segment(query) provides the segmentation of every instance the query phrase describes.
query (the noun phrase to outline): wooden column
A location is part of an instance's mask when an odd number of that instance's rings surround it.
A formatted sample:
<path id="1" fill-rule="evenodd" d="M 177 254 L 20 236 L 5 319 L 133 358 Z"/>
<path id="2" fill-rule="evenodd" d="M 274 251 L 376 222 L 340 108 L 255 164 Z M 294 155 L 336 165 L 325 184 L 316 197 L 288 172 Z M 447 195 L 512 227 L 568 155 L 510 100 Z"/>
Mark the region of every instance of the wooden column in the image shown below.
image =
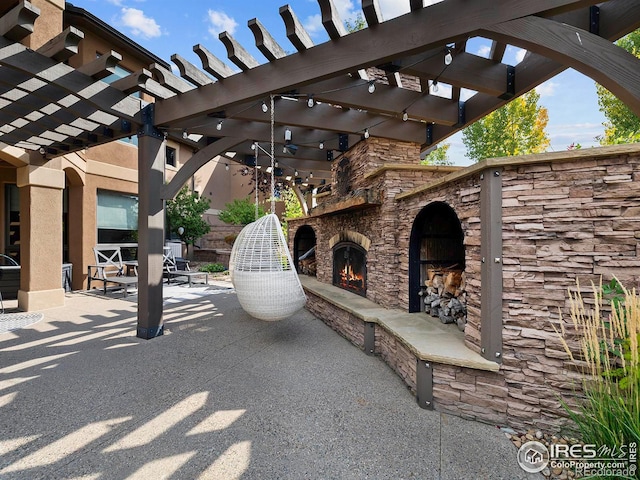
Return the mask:
<path id="1" fill-rule="evenodd" d="M 62 287 L 62 192 L 65 182 L 63 171 L 48 168 L 44 165 L 31 164 L 17 169 L 17 184 L 20 194 L 20 253 L 21 275 L 20 288 L 18 292 L 18 305 L 21 310 L 30 311 L 45 309 L 64 305 L 64 291 Z M 32 155 L 33 161 L 42 163 L 42 159 L 36 158 L 37 153 Z"/>
<path id="2" fill-rule="evenodd" d="M 138 289 L 138 312 L 137 337 L 149 339 L 163 335 L 163 298 L 162 294 L 164 229 L 164 205 L 159 193 L 164 184 L 165 140 L 163 133 L 153 126 L 154 105 L 150 104 L 142 110 L 143 124 L 139 132 L 138 167 L 139 210 L 138 225 L 138 274 L 139 278 Z"/>

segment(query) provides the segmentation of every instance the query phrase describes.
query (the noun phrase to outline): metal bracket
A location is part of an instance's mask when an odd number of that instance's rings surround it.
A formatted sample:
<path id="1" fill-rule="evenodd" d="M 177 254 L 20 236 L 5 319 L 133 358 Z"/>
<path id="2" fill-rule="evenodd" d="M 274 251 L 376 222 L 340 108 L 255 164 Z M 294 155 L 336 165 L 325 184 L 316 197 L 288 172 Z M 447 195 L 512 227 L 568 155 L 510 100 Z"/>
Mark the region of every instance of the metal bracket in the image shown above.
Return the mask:
<path id="1" fill-rule="evenodd" d="M 589 9 L 589 32 L 595 35 L 599 35 L 600 12 L 600 8 L 597 6 L 591 6 Z"/>
<path id="2" fill-rule="evenodd" d="M 418 359 L 416 367 L 416 399 L 419 406 L 424 409 L 433 410 L 433 370 L 430 362 Z"/>
<path id="3" fill-rule="evenodd" d="M 375 355 L 375 322 L 364 322 L 364 350 L 367 355 L 371 356 Z"/>
<path id="4" fill-rule="evenodd" d="M 137 133 L 138 137 L 145 136 L 150 136 L 159 139 L 164 139 L 164 133 L 155 127 L 153 123 L 154 121 L 154 104 L 151 103 L 145 107 L 141 110 L 141 116 L 143 123 L 139 129 Z"/>

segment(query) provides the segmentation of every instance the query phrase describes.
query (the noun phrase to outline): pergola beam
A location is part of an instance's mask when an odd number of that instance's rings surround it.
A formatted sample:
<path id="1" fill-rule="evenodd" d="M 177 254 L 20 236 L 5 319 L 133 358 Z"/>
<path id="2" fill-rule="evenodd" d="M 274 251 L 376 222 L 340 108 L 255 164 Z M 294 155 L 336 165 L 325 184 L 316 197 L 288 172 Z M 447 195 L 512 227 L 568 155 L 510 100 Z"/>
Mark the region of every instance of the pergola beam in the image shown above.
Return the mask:
<path id="1" fill-rule="evenodd" d="M 34 24 L 40 14 L 40 9 L 34 6 L 26 0 L 21 0 L 18 5 L 3 15 L 0 19 L 0 35 L 10 40 L 19 42 L 33 32 Z"/>
<path id="2" fill-rule="evenodd" d="M 212 111 L 220 111 L 232 105 L 267 97 L 271 93 L 288 91 L 306 84 L 370 66 L 388 63 L 400 57 L 417 54 L 466 37 L 483 27 L 529 15 L 554 14 L 569 9 L 587 6 L 595 2 L 568 0 L 540 0 L 536 2 L 511 2 L 508 8 L 496 9 L 494 0 L 478 0 L 472 3 L 465 0 L 448 0 L 377 25 L 375 29 L 363 29 L 349 35 L 349 42 L 340 42 L 339 46 L 330 41 L 311 48 L 305 47 L 304 55 L 297 53 L 257 67 L 219 82 L 182 95 L 178 98 L 161 101 L 157 104 L 156 118 L 159 125 L 165 125 L 177 120 Z M 287 7 L 281 7 L 280 12 L 292 18 L 294 13 Z M 465 15 L 452 15 L 463 10 Z M 443 23 L 442 19 L 447 17 L 450 21 Z"/>

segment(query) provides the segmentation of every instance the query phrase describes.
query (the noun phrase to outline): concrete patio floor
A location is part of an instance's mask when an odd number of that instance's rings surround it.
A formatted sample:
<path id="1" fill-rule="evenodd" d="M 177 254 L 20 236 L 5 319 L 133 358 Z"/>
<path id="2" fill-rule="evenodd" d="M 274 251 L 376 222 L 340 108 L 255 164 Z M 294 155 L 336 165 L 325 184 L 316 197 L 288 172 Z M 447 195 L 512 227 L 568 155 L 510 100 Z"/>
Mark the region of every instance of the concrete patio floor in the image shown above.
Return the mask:
<path id="1" fill-rule="evenodd" d="M 380 359 L 367 356 L 305 310 L 282 322 L 267 323 L 250 318 L 241 308 L 228 281 L 211 281 L 209 287 L 164 286 L 166 335 L 149 341 L 135 338 L 136 297 L 78 292 L 67 294 L 65 307 L 44 311 L 43 321 L 0 335 L 0 479 L 27 479 L 375 479 L 523 479 L 544 477 L 527 474 L 516 464 L 516 449 L 498 428 L 420 409 L 402 382 Z"/>

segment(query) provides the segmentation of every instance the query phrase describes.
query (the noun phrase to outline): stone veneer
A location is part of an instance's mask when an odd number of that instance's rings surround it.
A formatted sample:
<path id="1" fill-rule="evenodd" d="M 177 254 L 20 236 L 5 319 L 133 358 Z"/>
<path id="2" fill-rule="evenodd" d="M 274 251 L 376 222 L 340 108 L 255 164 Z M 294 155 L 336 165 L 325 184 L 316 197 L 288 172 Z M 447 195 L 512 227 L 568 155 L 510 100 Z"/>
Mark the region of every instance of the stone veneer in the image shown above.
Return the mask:
<path id="1" fill-rule="evenodd" d="M 373 139 L 358 144 L 346 154 L 351 160 L 353 193 L 365 189 L 374 193 L 379 205 L 340 210 L 341 201 L 348 206 L 348 199 L 334 194 L 309 217 L 289 222 L 289 240 L 292 247 L 298 227 L 309 224 L 316 232 L 316 254 L 319 282 L 332 283 L 332 262 L 329 238 L 347 229 L 370 239 L 367 261 L 368 283 L 367 298 L 384 307 L 407 311 L 409 302 L 408 256 L 411 230 L 417 214 L 432 201 L 445 202 L 455 210 L 463 228 L 466 262 L 468 314 L 464 340 L 469 348 L 480 353 L 481 319 L 481 220 L 480 177 L 487 168 L 499 169 L 502 177 L 502 359 L 497 373 L 451 365 L 433 364 L 434 408 L 468 418 L 522 428 L 557 430 L 564 420 L 559 398 L 574 406 L 580 389 L 580 376 L 569 362 L 552 327 L 560 323 L 559 310 L 568 316 L 567 290 L 576 290 L 576 279 L 588 292 L 591 282 L 607 281 L 614 275 L 629 286 L 639 286 L 640 273 L 640 146 L 626 145 L 485 161 L 463 170 L 406 165 L 418 160 L 418 146 Z M 399 339 L 376 327 L 376 352 L 402 377 L 410 388 L 415 389 L 415 357 Z M 357 345 L 362 346 L 362 322 L 310 294 L 309 309 Z"/>

